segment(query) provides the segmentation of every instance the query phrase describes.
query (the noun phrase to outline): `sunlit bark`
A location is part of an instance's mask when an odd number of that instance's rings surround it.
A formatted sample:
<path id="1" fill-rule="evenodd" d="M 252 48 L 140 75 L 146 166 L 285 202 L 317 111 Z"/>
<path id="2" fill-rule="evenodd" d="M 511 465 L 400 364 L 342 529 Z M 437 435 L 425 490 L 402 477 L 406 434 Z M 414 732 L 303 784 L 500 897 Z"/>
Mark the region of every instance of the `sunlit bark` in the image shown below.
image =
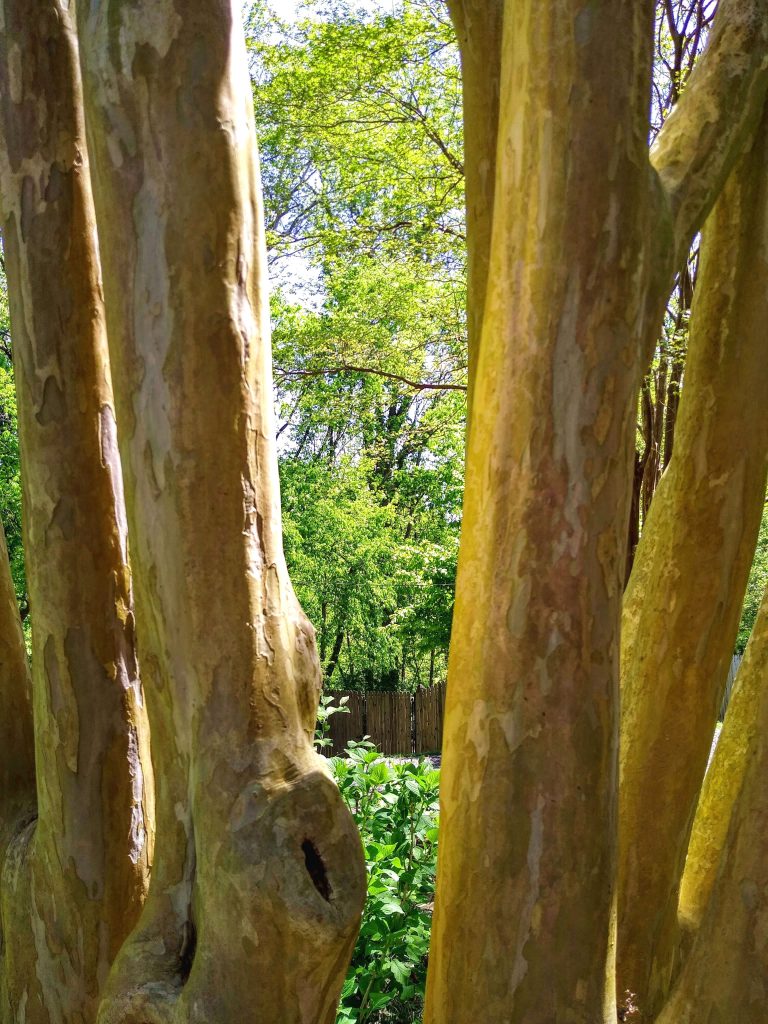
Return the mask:
<path id="1" fill-rule="evenodd" d="M 426 1021 L 550 1022 L 555 1019 L 607 1021 L 615 1017 L 611 931 L 614 853 L 618 632 L 629 483 L 629 437 L 640 366 L 639 337 L 645 337 L 646 291 L 656 268 L 650 246 L 653 191 L 642 126 L 650 55 L 651 5 L 621 4 L 579 15 L 574 4 L 509 4 L 505 13 L 498 148 L 493 241 L 469 436 L 463 529 L 450 659 L 441 790 L 441 842 Z"/>
<path id="2" fill-rule="evenodd" d="M 5 255 L 9 288 L 23 466 L 26 565 L 33 625 L 34 707 L 38 817 L 12 838 L 2 878 L 4 1021 L 77 1023 L 94 1018 L 101 984 L 137 913 L 147 885 L 151 836 L 146 725 L 135 654 L 127 536 L 101 300 L 98 260 L 83 127 L 75 35 L 67 4 L 46 0 L 4 0 L 0 28 L 0 82 L 2 133 L 0 159 Z"/>
<path id="3" fill-rule="evenodd" d="M 764 600 L 742 663 L 732 702 L 702 796 L 685 874 L 680 906 L 683 923 L 694 932 L 693 944 L 674 991 L 658 1018 L 658 1024 L 690 1024 L 714 1020 L 727 1024 L 740 1024 L 765 1021 L 768 1002 L 768 904 L 765 897 L 768 890 L 768 788 L 765 781 L 768 771 L 768 595 Z"/>
<path id="4" fill-rule="evenodd" d="M 612 931 L 616 798 L 618 642 L 637 387 L 655 340 L 673 274 L 759 118 L 765 92 L 768 32 L 765 3 L 724 1 L 709 50 L 648 158 L 646 144 L 652 5 L 613 3 L 589 7 L 563 1 L 555 4 L 509 3 L 504 6 L 496 167 L 487 289 L 479 311 L 482 329 L 474 371 L 463 527 L 450 660 L 441 797 L 441 844 L 426 1015 L 427 1022 L 601 1020 L 615 1019 Z M 470 37 L 473 24 L 462 7 L 457 29 Z"/>
<path id="5" fill-rule="evenodd" d="M 464 156 L 467 231 L 468 403 L 471 409 L 472 393 L 481 342 L 483 314 L 487 292 L 493 218 L 500 93 L 502 25 L 504 0 L 450 0 L 449 5 L 460 49 L 463 87 Z"/>
<path id="6" fill-rule="evenodd" d="M 294 597 L 283 557 L 272 402 L 265 250 L 250 87 L 238 4 L 190 0 L 181 7 L 168 0 L 109 1 L 78 7 L 88 125 L 132 549 L 140 640 L 157 780 L 157 841 L 150 893 L 141 918 L 115 965 L 100 1015 L 101 1023 L 258 1021 L 262 1024 L 330 1024 L 357 930 L 365 887 L 361 848 L 354 824 L 312 742 L 321 676 L 313 631 Z"/>
<path id="7" fill-rule="evenodd" d="M 732 176 L 705 229 L 673 458 L 657 490 L 637 553 L 624 604 L 622 623 L 622 700 L 619 893 L 619 989 L 633 991 L 640 1006 L 652 1017 L 668 990 L 675 964 L 678 891 L 692 822 L 738 628 L 741 606 L 760 524 L 768 470 L 768 350 L 765 326 L 768 321 L 768 265 L 766 257 L 765 145 L 761 136 Z"/>

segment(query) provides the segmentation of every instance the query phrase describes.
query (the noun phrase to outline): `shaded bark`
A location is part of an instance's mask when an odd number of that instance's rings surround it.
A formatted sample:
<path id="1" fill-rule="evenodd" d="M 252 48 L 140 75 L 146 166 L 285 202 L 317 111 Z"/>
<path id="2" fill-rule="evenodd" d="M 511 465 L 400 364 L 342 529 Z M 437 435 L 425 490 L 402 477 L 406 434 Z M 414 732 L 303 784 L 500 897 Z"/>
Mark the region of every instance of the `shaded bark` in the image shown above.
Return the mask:
<path id="1" fill-rule="evenodd" d="M 146 723 L 134 649 L 132 599 L 125 520 L 82 115 L 76 39 L 68 5 L 54 0 L 3 0 L 0 33 L 1 184 L 6 265 L 9 287 L 23 470 L 26 565 L 33 619 L 34 719 L 37 772 L 38 819 L 13 838 L 6 858 L 2 883 L 4 1021 L 81 1023 L 94 1020 L 101 984 L 136 916 L 147 885 L 151 840 Z"/>
<path id="2" fill-rule="evenodd" d="M 691 322 L 686 378 L 676 433 L 675 452 L 654 499 L 636 556 L 622 616 L 622 698 L 619 890 L 619 988 L 633 993 L 650 1020 L 669 990 L 676 962 L 678 890 L 691 826 L 736 637 L 742 601 L 761 520 L 768 468 L 768 348 L 765 343 L 765 325 L 768 320 L 768 252 L 765 245 L 768 205 L 765 177 L 767 132 L 764 126 L 750 153 L 741 160 L 705 228 L 699 277 Z M 664 800 L 659 799 L 659 778 L 664 778 Z"/>
<path id="3" fill-rule="evenodd" d="M 672 358 L 669 380 L 667 385 L 666 410 L 664 429 L 664 438 L 662 470 L 666 470 L 671 460 L 674 447 L 674 440 L 681 395 L 681 390 L 685 361 L 682 356 L 675 354 Z"/>
<path id="4" fill-rule="evenodd" d="M 642 389 L 643 405 L 647 410 L 646 448 L 641 493 L 641 508 L 643 523 L 646 518 L 657 487 L 661 478 L 662 464 L 662 446 L 663 440 L 668 366 L 666 357 L 662 355 L 658 366 L 651 375 L 653 387 L 651 392 L 651 381 L 647 380 Z"/>
<path id="5" fill-rule="evenodd" d="M 141 918 L 114 967 L 99 1017 L 101 1024 L 259 1020 L 263 1024 L 328 1024 L 332 1019 L 358 925 L 365 887 L 361 845 L 349 813 L 312 742 L 321 677 L 313 630 L 294 596 L 283 557 L 272 402 L 265 249 L 250 86 L 237 4 L 191 0 L 180 7 L 169 0 L 107 1 L 77 9 L 106 299 L 137 596 L 138 625 L 157 779 L 157 844 L 150 891 Z"/>
<path id="6" fill-rule="evenodd" d="M 4 530 L 0 522 L 0 753 L 0 866 L 0 870 L 8 841 L 36 814 L 34 750 L 31 697 L 31 681 L 18 606 L 10 568 Z"/>

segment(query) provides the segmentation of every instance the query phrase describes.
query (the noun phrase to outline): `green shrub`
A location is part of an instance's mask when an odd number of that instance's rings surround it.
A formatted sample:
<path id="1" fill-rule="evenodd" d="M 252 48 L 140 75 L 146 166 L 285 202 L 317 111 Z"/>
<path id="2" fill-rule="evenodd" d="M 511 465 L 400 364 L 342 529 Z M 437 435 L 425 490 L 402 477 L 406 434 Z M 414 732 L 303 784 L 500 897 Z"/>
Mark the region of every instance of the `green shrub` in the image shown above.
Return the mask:
<path id="1" fill-rule="evenodd" d="M 428 761 L 386 763 L 371 742 L 365 741 L 349 745 L 346 758 L 332 758 L 332 769 L 344 799 L 355 817 L 364 845 L 368 876 L 368 894 L 361 929 L 343 991 L 336 1024 L 407 1024 L 421 1020 L 436 871 L 439 773 Z"/>

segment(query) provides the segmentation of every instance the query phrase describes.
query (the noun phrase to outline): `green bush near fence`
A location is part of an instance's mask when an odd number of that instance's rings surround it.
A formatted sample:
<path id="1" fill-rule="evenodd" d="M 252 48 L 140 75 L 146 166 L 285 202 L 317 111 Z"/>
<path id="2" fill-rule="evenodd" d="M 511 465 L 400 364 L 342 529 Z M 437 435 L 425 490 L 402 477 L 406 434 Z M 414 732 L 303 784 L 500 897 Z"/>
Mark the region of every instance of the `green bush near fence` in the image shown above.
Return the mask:
<path id="1" fill-rule="evenodd" d="M 330 762 L 337 784 L 358 825 L 365 850 L 368 879 L 368 893 L 361 929 L 341 998 L 337 1024 L 409 1024 L 420 1020 L 423 1003 L 437 859 L 439 773 L 428 761 L 387 763 L 368 740 L 350 744 L 345 758 L 333 758 Z"/>

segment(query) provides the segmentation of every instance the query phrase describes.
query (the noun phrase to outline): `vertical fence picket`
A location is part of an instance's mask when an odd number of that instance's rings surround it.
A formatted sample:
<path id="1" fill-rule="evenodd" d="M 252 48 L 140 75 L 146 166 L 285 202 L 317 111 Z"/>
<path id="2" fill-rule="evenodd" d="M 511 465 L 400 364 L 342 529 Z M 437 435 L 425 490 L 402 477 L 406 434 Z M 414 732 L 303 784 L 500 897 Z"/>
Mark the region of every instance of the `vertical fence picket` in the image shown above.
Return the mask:
<path id="1" fill-rule="evenodd" d="M 347 695 L 349 714 L 334 714 L 330 720 L 330 735 L 332 743 L 327 752 L 340 757 L 350 741 L 359 741 L 366 734 L 384 755 L 436 754 L 441 750 L 445 685 L 441 684 L 420 688 L 413 695 L 403 692 L 340 692 L 333 694 L 337 700 Z"/>

